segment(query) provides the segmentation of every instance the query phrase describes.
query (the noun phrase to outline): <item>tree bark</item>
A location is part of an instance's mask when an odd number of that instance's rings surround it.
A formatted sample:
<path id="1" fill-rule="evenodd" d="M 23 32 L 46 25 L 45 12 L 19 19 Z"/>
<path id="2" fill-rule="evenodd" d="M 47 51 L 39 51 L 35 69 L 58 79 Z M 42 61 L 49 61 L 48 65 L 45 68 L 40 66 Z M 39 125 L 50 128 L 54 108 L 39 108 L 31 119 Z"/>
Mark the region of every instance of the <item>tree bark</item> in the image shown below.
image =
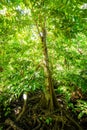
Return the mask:
<path id="1" fill-rule="evenodd" d="M 45 82 L 45 88 L 44 95 L 45 93 L 46 104 L 50 112 L 54 110 L 55 107 L 57 107 L 57 103 L 56 96 L 54 90 L 52 79 L 52 77 L 49 65 L 49 60 L 47 47 L 46 38 L 46 28 L 44 24 L 44 27 L 42 29 L 42 36 L 40 36 L 41 40 L 42 47 L 43 51 L 42 49 L 43 53 L 44 59 L 44 68 Z"/>
<path id="2" fill-rule="evenodd" d="M 34 22 L 35 22 L 38 33 L 41 40 L 42 48 L 43 53 L 42 51 L 44 58 L 44 66 L 43 64 L 44 68 L 45 82 L 45 87 L 44 96 L 46 100 L 46 104 L 49 110 L 49 111 L 53 111 L 54 109 L 55 108 L 59 106 L 57 103 L 56 95 L 55 95 L 52 79 L 52 77 L 49 65 L 49 58 L 48 53 L 46 40 L 47 36 L 46 31 L 46 20 L 44 17 L 42 21 L 40 20 L 39 19 L 37 23 L 37 19 L 36 21 L 35 18 L 33 18 Z M 34 13 L 33 8 L 31 9 L 32 11 L 32 13 Z M 38 23 L 39 22 L 41 23 Z"/>

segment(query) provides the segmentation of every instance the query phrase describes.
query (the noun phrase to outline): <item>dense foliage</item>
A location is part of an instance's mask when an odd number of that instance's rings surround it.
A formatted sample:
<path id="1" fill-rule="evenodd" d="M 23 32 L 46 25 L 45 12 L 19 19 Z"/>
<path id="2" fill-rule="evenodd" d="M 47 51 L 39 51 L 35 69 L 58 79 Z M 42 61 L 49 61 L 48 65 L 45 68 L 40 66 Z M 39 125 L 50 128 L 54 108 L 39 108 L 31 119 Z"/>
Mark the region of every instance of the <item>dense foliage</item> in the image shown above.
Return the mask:
<path id="1" fill-rule="evenodd" d="M 45 85 L 45 76 L 44 71 L 42 66 L 44 57 L 43 54 L 41 42 L 39 35 L 43 35 L 42 32 L 42 28 L 44 25 L 44 21 L 46 21 L 46 29 L 47 37 L 46 37 L 49 59 L 49 66 L 51 71 L 53 83 L 54 83 L 55 92 L 61 94 L 61 93 L 65 95 L 68 104 L 67 106 L 73 109 L 74 113 L 79 110 L 78 115 L 78 119 L 85 115 L 87 116 L 87 104 L 85 100 L 81 100 L 87 92 L 87 15 L 86 17 L 87 11 L 87 7 L 86 0 L 73 0 L 69 1 L 65 0 L 45 0 L 47 1 L 41 0 L 1 0 L 0 7 L 0 65 L 0 94 L 0 104 L 4 104 L 5 113 L 6 117 L 10 112 L 10 108 L 8 107 L 8 103 L 21 95 L 21 93 L 28 92 L 32 92 L 39 89 L 44 91 Z M 77 104 L 73 105 L 70 101 L 72 97 L 78 99 Z M 76 96 L 75 92 L 79 90 Z M 49 123 L 49 120 L 46 121 Z"/>

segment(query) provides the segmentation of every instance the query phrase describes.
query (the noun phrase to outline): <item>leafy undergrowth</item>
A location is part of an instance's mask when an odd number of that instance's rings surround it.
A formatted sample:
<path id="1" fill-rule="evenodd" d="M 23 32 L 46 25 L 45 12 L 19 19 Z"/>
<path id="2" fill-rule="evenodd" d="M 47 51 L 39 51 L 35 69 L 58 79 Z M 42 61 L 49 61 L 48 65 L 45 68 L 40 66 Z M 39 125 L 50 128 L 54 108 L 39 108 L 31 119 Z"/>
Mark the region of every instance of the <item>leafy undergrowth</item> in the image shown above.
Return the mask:
<path id="1" fill-rule="evenodd" d="M 43 92 L 39 90 L 34 92 L 29 92 L 27 96 L 27 100 L 24 100 L 23 98 L 23 94 L 21 94 L 19 98 L 11 101 L 7 106 L 3 106 L 3 103 L 1 104 L 0 109 L 0 130 L 87 130 L 87 116 L 82 116 L 82 118 L 78 119 L 77 114 L 78 113 L 73 112 L 72 113 L 73 107 L 71 111 L 71 109 L 67 108 L 67 104 L 64 99 L 64 96 L 58 94 L 57 96 L 57 100 L 59 105 L 59 109 L 57 109 L 54 111 L 50 113 L 49 112 L 47 108 L 43 108 L 42 103 Z M 76 109 L 76 112 L 80 113 L 79 110 L 80 109 Z M 84 102 L 80 102 L 81 105 Z M 80 114 L 79 116 L 81 116 Z"/>

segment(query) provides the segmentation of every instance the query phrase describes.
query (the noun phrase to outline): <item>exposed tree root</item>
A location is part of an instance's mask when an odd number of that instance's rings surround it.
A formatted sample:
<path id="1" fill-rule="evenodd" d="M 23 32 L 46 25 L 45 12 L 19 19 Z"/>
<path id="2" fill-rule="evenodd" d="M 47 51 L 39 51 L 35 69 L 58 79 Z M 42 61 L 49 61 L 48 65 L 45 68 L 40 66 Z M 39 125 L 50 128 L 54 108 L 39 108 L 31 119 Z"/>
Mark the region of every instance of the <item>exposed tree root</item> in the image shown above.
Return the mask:
<path id="1" fill-rule="evenodd" d="M 70 128 L 74 130 L 82 130 L 82 129 L 79 124 L 80 123 L 78 123 L 71 117 L 67 111 L 66 106 L 66 104 L 61 104 L 63 103 L 59 101 L 62 101 L 62 98 L 58 96 L 58 106 L 60 106 L 59 110 L 58 108 L 53 111 L 54 112 L 49 112 L 49 111 L 46 106 L 43 106 L 43 102 L 44 100 L 42 91 L 41 93 L 40 91 L 38 95 L 38 92 L 35 93 L 30 95 L 29 96 L 27 100 L 25 104 L 25 101 L 23 107 L 21 111 L 17 116 L 14 111 L 14 117 L 15 117 L 13 120 L 13 113 L 9 116 L 10 117 L 6 119 L 4 125 L 5 123 L 5 129 L 3 130 L 49 130 L 47 129 L 52 130 L 63 130 L 70 129 Z M 15 103 L 16 105 L 16 100 Z M 14 107 L 13 110 L 15 109 Z M 12 104 L 11 105 L 12 107 Z"/>
<path id="2" fill-rule="evenodd" d="M 11 127 L 15 130 L 23 130 L 23 129 L 17 126 L 12 120 L 8 118 L 8 119 L 5 120 L 5 124 L 9 125 L 11 126 L 7 128 L 7 130 L 10 130 Z"/>
<path id="3" fill-rule="evenodd" d="M 66 116 L 72 123 L 76 125 L 79 130 L 83 130 L 82 129 L 80 126 L 73 118 L 68 115 L 70 114 L 66 114 Z"/>

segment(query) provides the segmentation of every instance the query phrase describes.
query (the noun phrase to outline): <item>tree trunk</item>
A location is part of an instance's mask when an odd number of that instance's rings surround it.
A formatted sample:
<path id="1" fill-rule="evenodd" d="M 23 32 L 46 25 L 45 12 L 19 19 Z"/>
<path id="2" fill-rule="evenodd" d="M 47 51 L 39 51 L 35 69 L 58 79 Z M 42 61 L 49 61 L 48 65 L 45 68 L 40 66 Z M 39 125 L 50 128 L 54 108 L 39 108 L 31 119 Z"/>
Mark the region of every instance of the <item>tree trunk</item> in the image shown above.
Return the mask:
<path id="1" fill-rule="evenodd" d="M 46 30 L 45 25 L 43 29 L 42 27 L 42 36 L 40 36 L 42 45 L 44 60 L 44 68 L 45 82 L 45 88 L 44 95 L 45 93 L 46 104 L 50 112 L 54 110 L 55 107 L 57 107 L 57 103 L 56 96 L 54 90 L 52 79 L 52 77 L 49 65 L 49 60 L 47 47 L 46 42 Z"/>

